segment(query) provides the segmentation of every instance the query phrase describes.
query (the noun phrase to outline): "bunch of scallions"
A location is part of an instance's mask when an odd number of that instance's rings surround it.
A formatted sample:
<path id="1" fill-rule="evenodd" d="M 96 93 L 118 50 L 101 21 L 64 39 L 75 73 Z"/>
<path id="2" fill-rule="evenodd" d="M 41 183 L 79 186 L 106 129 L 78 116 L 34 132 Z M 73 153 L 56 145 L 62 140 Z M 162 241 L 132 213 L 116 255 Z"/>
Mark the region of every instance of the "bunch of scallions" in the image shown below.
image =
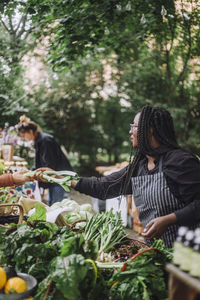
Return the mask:
<path id="1" fill-rule="evenodd" d="M 123 225 L 120 212 L 115 213 L 114 214 L 112 208 L 111 210 L 104 213 L 100 213 L 93 216 L 87 223 L 85 229 L 84 236 L 85 240 L 87 240 L 96 241 L 98 245 L 98 251 L 99 257 L 101 257 L 103 252 L 104 253 L 108 253 L 115 248 L 115 246 L 119 245 L 127 236 L 127 234 Z"/>
<path id="2" fill-rule="evenodd" d="M 40 172 L 43 178 L 47 181 L 51 183 L 55 183 L 60 185 L 64 188 L 66 192 L 69 192 L 70 190 L 72 180 L 74 181 L 78 181 L 79 178 L 78 177 L 77 173 L 70 171 L 55 171 L 51 170 L 53 171 L 44 171 Z M 29 177 L 33 177 L 37 171 L 32 171 L 25 173 L 25 176 Z"/>

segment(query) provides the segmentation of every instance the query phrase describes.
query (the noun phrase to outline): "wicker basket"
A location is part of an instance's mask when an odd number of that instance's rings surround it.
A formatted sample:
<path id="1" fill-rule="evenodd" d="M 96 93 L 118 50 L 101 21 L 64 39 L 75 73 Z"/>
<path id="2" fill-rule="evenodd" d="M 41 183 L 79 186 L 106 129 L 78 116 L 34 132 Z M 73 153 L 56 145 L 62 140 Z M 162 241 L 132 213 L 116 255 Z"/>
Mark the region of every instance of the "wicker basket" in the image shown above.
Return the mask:
<path id="1" fill-rule="evenodd" d="M 76 224 L 83 222 L 86 222 L 86 219 L 81 219 L 77 220 L 70 225 L 69 223 L 68 226 L 70 227 L 70 231 L 77 232 L 77 233 L 81 233 L 85 231 L 85 229 L 82 229 L 76 228 Z"/>
<path id="2" fill-rule="evenodd" d="M 0 225 L 3 225 L 11 223 L 22 224 L 22 223 L 24 219 L 24 212 L 23 208 L 20 204 L 12 203 L 6 203 L 4 204 L 0 204 L 0 209 L 3 208 L 3 214 L 0 215 Z M 14 210 L 14 207 L 18 207 L 18 209 L 19 213 Z M 9 207 L 13 208 L 9 211 L 4 208 L 8 208 Z"/>

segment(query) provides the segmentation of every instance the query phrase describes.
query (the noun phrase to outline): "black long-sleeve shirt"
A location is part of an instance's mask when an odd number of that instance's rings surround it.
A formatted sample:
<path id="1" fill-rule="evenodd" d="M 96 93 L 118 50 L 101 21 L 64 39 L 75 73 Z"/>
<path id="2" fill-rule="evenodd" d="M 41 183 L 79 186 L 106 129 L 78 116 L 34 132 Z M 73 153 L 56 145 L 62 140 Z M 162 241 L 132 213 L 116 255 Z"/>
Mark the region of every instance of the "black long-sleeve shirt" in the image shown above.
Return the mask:
<path id="1" fill-rule="evenodd" d="M 187 226 L 200 222 L 200 163 L 197 158 L 188 152 L 182 149 L 175 149 L 170 151 L 169 151 L 163 155 L 163 172 L 170 190 L 173 195 L 180 201 L 184 203 L 186 207 L 174 212 L 177 216 L 178 224 Z M 119 196 L 121 187 L 124 183 L 125 178 L 124 175 L 127 169 L 127 167 L 110 175 L 98 178 L 96 177 L 84 178 L 80 178 L 75 189 L 80 192 L 103 200 Z M 145 158 L 139 162 L 138 168 L 136 176 L 147 175 L 158 173 L 158 168 L 159 160 L 157 161 L 154 170 L 149 171 L 147 167 L 147 159 Z M 132 186 L 130 182 L 127 188 L 126 194 L 132 194 Z"/>
<path id="2" fill-rule="evenodd" d="M 69 170 L 73 171 L 73 169 L 69 161 L 61 149 L 60 145 L 57 143 L 52 135 L 43 132 L 39 132 L 34 144 L 35 150 L 35 167 L 36 169 L 42 167 L 47 167 L 51 168 L 55 170 Z M 41 182 L 40 181 L 39 186 L 42 187 L 47 188 L 51 186 L 52 184 Z"/>

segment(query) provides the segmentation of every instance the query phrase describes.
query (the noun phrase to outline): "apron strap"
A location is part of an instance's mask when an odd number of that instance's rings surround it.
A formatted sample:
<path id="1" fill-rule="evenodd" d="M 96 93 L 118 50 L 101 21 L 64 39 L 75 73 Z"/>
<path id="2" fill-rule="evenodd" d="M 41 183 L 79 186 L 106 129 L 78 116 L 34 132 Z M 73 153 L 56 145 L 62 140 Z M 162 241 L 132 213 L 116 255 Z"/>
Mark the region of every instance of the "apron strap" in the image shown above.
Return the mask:
<path id="1" fill-rule="evenodd" d="M 163 165 L 163 154 L 160 158 L 159 163 L 159 173 L 163 172 L 162 171 Z"/>

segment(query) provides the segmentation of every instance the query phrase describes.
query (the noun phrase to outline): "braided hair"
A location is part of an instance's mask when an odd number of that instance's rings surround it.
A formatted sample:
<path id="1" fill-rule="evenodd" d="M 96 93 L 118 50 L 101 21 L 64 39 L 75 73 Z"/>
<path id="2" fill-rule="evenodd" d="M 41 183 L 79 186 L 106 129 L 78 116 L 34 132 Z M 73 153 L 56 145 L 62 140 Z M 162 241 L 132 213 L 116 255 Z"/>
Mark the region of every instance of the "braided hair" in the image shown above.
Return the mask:
<path id="1" fill-rule="evenodd" d="M 136 152 L 128 168 L 126 173 L 124 174 L 125 178 L 123 185 L 120 190 L 122 195 L 125 195 L 132 176 L 136 173 L 139 161 L 147 155 L 154 157 L 159 157 L 160 155 L 173 149 L 180 148 L 178 144 L 176 139 L 173 121 L 172 117 L 169 112 L 165 109 L 161 107 L 153 107 L 149 105 L 145 105 L 141 110 L 139 119 L 137 135 L 138 145 Z M 159 147 L 153 148 L 151 143 L 150 128 L 152 128 L 154 137 L 159 144 Z"/>

